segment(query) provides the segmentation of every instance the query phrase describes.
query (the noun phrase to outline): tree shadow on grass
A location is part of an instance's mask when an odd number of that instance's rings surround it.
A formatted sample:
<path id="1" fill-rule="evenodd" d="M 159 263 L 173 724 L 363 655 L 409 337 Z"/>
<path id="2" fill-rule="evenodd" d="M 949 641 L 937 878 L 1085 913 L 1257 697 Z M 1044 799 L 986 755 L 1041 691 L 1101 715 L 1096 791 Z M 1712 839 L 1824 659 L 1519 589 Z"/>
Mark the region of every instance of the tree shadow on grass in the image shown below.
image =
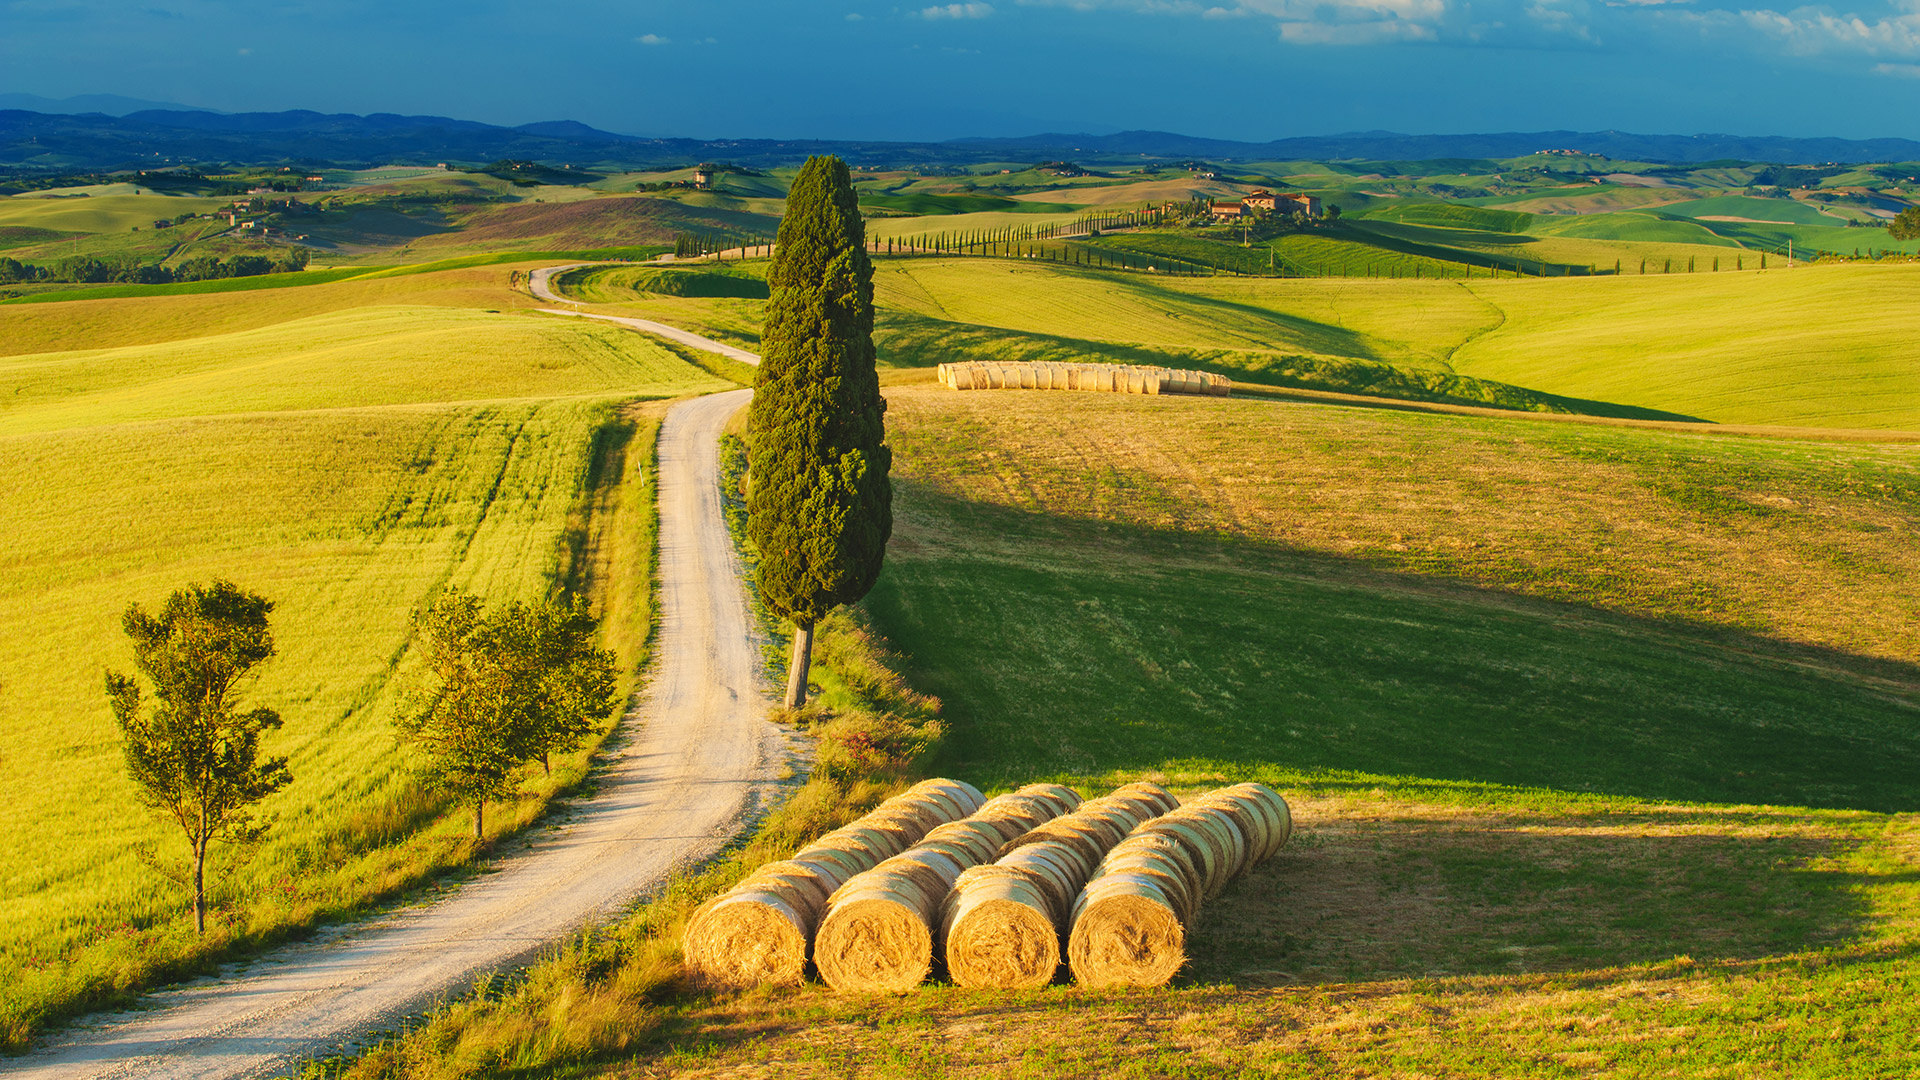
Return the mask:
<path id="1" fill-rule="evenodd" d="M 1391 570 L 1374 564 L 1256 542 L 1083 521 L 962 501 L 902 483 L 901 507 L 936 524 L 894 551 L 867 605 L 881 631 L 909 658 L 909 679 L 944 701 L 950 733 L 938 766 L 992 787 L 1053 778 L 1076 781 L 1161 771 L 1289 785 L 1350 779 L 1364 788 L 1384 781 L 1542 789 L 1633 799 L 1907 812 L 1920 809 L 1920 667 L 1775 640 L 1736 629 L 1631 615 Z"/>

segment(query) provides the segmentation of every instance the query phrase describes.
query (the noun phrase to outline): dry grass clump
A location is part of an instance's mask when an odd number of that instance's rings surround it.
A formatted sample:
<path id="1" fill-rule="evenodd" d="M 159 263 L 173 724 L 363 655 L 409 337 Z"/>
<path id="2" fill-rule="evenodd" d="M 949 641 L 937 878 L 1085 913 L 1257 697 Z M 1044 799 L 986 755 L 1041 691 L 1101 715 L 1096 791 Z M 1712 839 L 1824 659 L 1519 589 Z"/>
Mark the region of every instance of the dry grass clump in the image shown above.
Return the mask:
<path id="1" fill-rule="evenodd" d="M 1232 381 L 1225 376 L 1193 370 L 1179 370 L 1152 366 L 1091 363 L 1013 362 L 975 362 L 938 364 L 938 380 L 950 389 L 1040 389 L 1077 390 L 1152 395 L 1180 393 L 1228 397 Z"/>
<path id="2" fill-rule="evenodd" d="M 821 978 L 840 992 L 905 992 L 920 984 L 931 971 L 934 953 L 934 929 L 941 905 L 956 880 L 966 870 L 992 861 L 1004 846 L 1038 826 L 1080 806 L 1078 794 L 1060 785 L 1034 784 L 989 800 L 971 817 L 934 828 L 915 846 L 846 881 L 834 892 L 814 940 L 813 959 Z"/>
<path id="3" fill-rule="evenodd" d="M 1186 933 L 1203 899 L 1217 895 L 1226 883 L 1275 854 L 1291 835 L 1291 815 L 1283 798 L 1263 784 L 1245 783 L 1206 794 L 1138 828 L 1107 853 L 1073 906 L 1067 955 L 1076 982 L 1095 988 L 1162 986 L 1170 982 L 1185 961 Z"/>
<path id="4" fill-rule="evenodd" d="M 690 919 L 682 942 L 689 974 L 696 983 L 717 988 L 741 988 L 766 983 L 798 984 L 803 978 L 809 943 L 832 894 L 851 879 L 912 847 L 931 833 L 983 809 L 985 799 L 978 790 L 960 780 L 925 780 L 855 821 L 821 838 L 789 859 L 763 865 L 734 888 L 702 906 Z"/>
<path id="5" fill-rule="evenodd" d="M 1139 782 L 1083 804 L 1071 814 L 1047 822 L 1004 844 L 998 862 L 967 869 L 957 878 L 941 909 L 940 948 L 949 977 L 958 985 L 971 988 L 1036 988 L 1051 982 L 1062 960 L 1060 941 L 1073 900 L 1106 853 L 1140 825 L 1178 807 L 1178 800 L 1162 787 Z"/>

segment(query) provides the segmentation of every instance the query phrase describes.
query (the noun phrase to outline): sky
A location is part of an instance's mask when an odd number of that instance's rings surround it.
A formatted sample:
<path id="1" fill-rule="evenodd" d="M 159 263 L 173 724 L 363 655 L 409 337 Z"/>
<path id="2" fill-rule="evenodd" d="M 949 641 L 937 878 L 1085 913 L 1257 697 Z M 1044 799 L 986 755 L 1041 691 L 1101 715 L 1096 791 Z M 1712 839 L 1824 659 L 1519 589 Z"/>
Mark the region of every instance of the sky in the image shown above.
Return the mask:
<path id="1" fill-rule="evenodd" d="M 1838 5 L 1784 6 L 1784 0 L 984 0 L 926 5 L 804 0 L 572 0 L 562 4 L 464 0 L 0 0 L 0 91 L 55 98 L 105 93 L 235 112 L 292 110 L 443 115 L 504 125 L 567 118 L 625 134 L 713 138 L 937 139 L 1146 129 L 1248 141 L 1371 130 L 1435 133 L 1609 129 L 1657 133 L 1920 138 L 1920 0 L 1838 0 Z"/>

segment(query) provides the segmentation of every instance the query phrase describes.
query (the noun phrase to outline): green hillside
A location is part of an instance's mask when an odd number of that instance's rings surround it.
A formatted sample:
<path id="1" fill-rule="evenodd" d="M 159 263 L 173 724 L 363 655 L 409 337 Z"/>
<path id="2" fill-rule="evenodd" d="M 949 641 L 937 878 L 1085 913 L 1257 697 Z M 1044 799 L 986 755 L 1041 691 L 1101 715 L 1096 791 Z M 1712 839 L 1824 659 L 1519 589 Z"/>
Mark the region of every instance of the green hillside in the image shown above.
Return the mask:
<path id="1" fill-rule="evenodd" d="M 1717 422 L 1920 430 L 1920 371 L 1907 359 L 1911 314 L 1920 298 L 1920 268 L 1909 264 L 1817 266 L 1784 270 L 1778 259 L 1767 273 L 1628 276 L 1622 279 L 1473 284 L 1474 295 L 1500 309 L 1501 324 L 1450 354 L 1454 371 L 1549 392 L 1687 414 Z"/>

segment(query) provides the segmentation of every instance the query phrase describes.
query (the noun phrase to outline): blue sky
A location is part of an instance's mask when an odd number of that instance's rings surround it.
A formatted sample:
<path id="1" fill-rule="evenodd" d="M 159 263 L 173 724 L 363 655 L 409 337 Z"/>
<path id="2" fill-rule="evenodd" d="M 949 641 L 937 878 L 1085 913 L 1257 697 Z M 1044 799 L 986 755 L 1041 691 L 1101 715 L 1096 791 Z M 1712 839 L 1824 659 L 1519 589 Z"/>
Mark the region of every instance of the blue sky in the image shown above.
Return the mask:
<path id="1" fill-rule="evenodd" d="M 0 0 L 0 90 L 54 97 L 103 92 L 226 110 L 431 113 L 503 124 L 574 118 L 613 131 L 655 135 L 919 139 L 1143 128 L 1248 140 L 1378 129 L 1417 133 L 1606 128 L 1644 132 L 1920 137 L 1920 0 L 1840 0 L 1838 6 L 1785 6 L 1782 0 L 989 0 L 931 5 L 795 0 L 577 0 L 551 5 L 479 0 Z"/>

